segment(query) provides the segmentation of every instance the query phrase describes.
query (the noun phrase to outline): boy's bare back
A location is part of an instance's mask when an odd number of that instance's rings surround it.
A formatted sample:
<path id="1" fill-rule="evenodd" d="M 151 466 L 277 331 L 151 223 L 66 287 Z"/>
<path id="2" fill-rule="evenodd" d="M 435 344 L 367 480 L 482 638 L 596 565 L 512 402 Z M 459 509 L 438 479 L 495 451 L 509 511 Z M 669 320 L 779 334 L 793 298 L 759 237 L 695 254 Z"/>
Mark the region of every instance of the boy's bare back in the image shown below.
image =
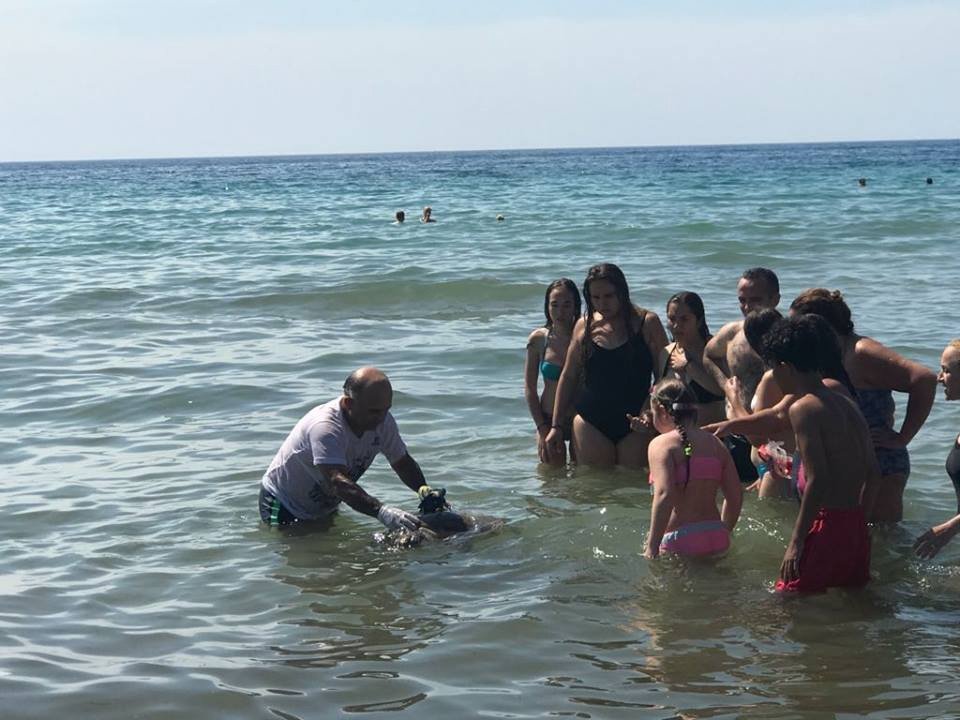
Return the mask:
<path id="1" fill-rule="evenodd" d="M 817 486 L 820 506 L 830 508 L 849 508 L 860 504 L 862 488 L 872 485 L 879 472 L 868 427 L 860 411 L 852 401 L 824 387 L 804 395 L 792 405 L 789 412 L 791 423 L 796 433 L 797 443 L 808 485 Z"/>

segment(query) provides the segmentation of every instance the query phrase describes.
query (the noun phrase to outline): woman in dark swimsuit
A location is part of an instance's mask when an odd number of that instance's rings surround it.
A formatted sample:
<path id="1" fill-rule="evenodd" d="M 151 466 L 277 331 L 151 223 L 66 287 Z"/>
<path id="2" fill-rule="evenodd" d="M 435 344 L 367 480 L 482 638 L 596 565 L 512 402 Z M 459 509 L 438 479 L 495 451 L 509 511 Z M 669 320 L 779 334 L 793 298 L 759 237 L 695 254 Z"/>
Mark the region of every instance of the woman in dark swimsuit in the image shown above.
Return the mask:
<path id="1" fill-rule="evenodd" d="M 620 465 L 635 468 L 645 467 L 647 463 L 646 451 L 652 432 L 631 432 L 628 415 L 637 415 L 644 409 L 652 382 L 659 374 L 654 361 L 668 342 L 661 321 L 655 313 L 634 306 L 630 300 L 628 286 L 621 270 L 614 264 L 599 264 L 588 271 L 583 288 L 586 312 L 576 325 L 556 394 L 553 418 L 564 418 L 575 403 L 576 414 L 573 419 L 573 446 L 578 462 L 601 467 Z M 561 451 L 563 439 L 562 429 L 555 422 L 546 440 L 551 457 Z"/>
<path id="2" fill-rule="evenodd" d="M 528 338 L 524 376 L 525 397 L 530 414 L 536 425 L 538 454 L 540 461 L 562 466 L 566 461 L 566 451 L 548 458 L 544 444 L 545 439 L 553 423 L 553 409 L 557 385 L 564 363 L 574 324 L 581 315 L 581 298 L 578 290 L 572 279 L 562 278 L 551 283 L 547 288 L 544 300 L 545 324 L 533 330 Z M 558 424 L 563 425 L 565 439 L 570 440 L 572 417 L 560 418 Z M 541 375 L 543 380 L 543 392 L 538 394 L 538 379 Z"/>
<path id="3" fill-rule="evenodd" d="M 684 291 L 673 295 L 669 300 L 666 307 L 667 324 L 674 341 L 661 351 L 658 362 L 661 378 L 675 377 L 685 384 L 694 395 L 698 408 L 698 422 L 705 424 L 722 421 L 726 417 L 723 391 L 703 365 L 703 357 L 705 346 L 712 336 L 707 325 L 703 302 L 697 293 Z"/>
<path id="4" fill-rule="evenodd" d="M 910 462 L 907 447 L 925 421 L 931 409 L 936 391 L 936 376 L 928 369 L 870 338 L 855 333 L 850 310 L 839 291 L 816 288 L 801 293 L 791 304 L 791 315 L 818 314 L 828 321 L 840 338 L 843 364 L 856 391 L 855 398 L 870 428 L 881 473 L 881 484 L 870 522 L 897 522 L 902 518 L 904 489 L 910 472 Z M 894 403 L 892 391 L 907 393 L 909 398 L 904 419 L 899 431 L 894 430 Z"/>
<path id="5" fill-rule="evenodd" d="M 957 436 L 947 457 L 946 470 L 953 484 L 957 498 L 957 514 L 946 522 L 931 528 L 917 539 L 914 545 L 915 553 L 921 558 L 933 558 L 960 530 L 960 437 Z M 940 372 L 936 380 L 944 386 L 944 395 L 947 401 L 960 399 L 960 338 L 950 342 L 942 353 Z"/>

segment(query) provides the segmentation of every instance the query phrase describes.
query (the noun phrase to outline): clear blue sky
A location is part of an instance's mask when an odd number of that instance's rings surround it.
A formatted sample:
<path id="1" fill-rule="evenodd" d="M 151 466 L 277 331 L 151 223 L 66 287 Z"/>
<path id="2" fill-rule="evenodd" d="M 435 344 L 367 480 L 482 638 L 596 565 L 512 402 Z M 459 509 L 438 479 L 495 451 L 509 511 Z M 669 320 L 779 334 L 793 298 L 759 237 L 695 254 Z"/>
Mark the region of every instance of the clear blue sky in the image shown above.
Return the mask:
<path id="1" fill-rule="evenodd" d="M 0 0 L 0 161 L 397 151 L 416 150 L 815 141 L 960 137 L 960 2 L 953 0 L 715 1 L 553 0 L 471 3 L 434 0 L 253 1 L 249 0 Z"/>

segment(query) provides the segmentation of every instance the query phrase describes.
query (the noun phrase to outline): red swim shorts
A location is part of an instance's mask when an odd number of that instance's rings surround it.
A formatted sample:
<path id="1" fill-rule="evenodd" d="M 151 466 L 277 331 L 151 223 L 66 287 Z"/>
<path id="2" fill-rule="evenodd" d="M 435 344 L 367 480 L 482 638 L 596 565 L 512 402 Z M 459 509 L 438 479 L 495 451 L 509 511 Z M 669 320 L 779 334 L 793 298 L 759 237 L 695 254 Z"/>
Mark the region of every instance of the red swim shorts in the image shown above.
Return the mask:
<path id="1" fill-rule="evenodd" d="M 821 508 L 813 521 L 805 541 L 799 565 L 799 577 L 789 582 L 777 581 L 775 590 L 782 592 L 821 592 L 830 587 L 861 587 L 869 581 L 870 553 L 870 540 L 863 510 L 859 507 L 849 508 Z"/>

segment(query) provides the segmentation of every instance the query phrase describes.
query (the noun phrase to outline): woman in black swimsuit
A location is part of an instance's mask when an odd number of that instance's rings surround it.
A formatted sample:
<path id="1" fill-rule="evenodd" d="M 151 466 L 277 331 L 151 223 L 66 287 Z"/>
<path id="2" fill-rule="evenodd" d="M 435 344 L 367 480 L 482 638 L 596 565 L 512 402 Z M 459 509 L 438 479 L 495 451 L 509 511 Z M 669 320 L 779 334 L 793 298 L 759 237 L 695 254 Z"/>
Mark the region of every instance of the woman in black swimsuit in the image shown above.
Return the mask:
<path id="1" fill-rule="evenodd" d="M 623 272 L 615 265 L 605 263 L 592 267 L 588 272 L 582 288 L 587 311 L 576 325 L 557 389 L 553 418 L 564 418 L 574 403 L 576 412 L 573 422 L 573 446 L 578 462 L 594 466 L 609 467 L 615 465 L 639 468 L 647 465 L 646 449 L 652 433 L 631 431 L 628 416 L 641 414 L 648 399 L 651 385 L 660 375 L 654 361 L 668 342 L 661 322 L 655 313 L 633 306 Z M 563 438 L 562 429 L 554 425 L 547 437 L 548 453 L 559 453 Z"/>
<path id="2" fill-rule="evenodd" d="M 698 421 L 701 425 L 721 421 L 726 418 L 723 392 L 709 372 L 703 367 L 703 357 L 705 346 L 712 336 L 707 325 L 703 302 L 697 293 L 684 291 L 673 295 L 669 300 L 666 307 L 667 324 L 674 341 L 660 353 L 659 360 L 660 375 L 664 378 L 675 377 L 685 384 L 692 392 L 698 404 Z"/>
<path id="3" fill-rule="evenodd" d="M 960 530 L 960 437 L 957 436 L 947 457 L 946 470 L 954 486 L 957 498 L 957 514 L 947 521 L 930 529 L 918 538 L 914 544 L 915 553 L 922 558 L 933 558 Z M 955 339 L 948 344 L 941 357 L 941 366 L 937 381 L 944 386 L 944 395 L 947 401 L 960 399 L 960 339 Z"/>

